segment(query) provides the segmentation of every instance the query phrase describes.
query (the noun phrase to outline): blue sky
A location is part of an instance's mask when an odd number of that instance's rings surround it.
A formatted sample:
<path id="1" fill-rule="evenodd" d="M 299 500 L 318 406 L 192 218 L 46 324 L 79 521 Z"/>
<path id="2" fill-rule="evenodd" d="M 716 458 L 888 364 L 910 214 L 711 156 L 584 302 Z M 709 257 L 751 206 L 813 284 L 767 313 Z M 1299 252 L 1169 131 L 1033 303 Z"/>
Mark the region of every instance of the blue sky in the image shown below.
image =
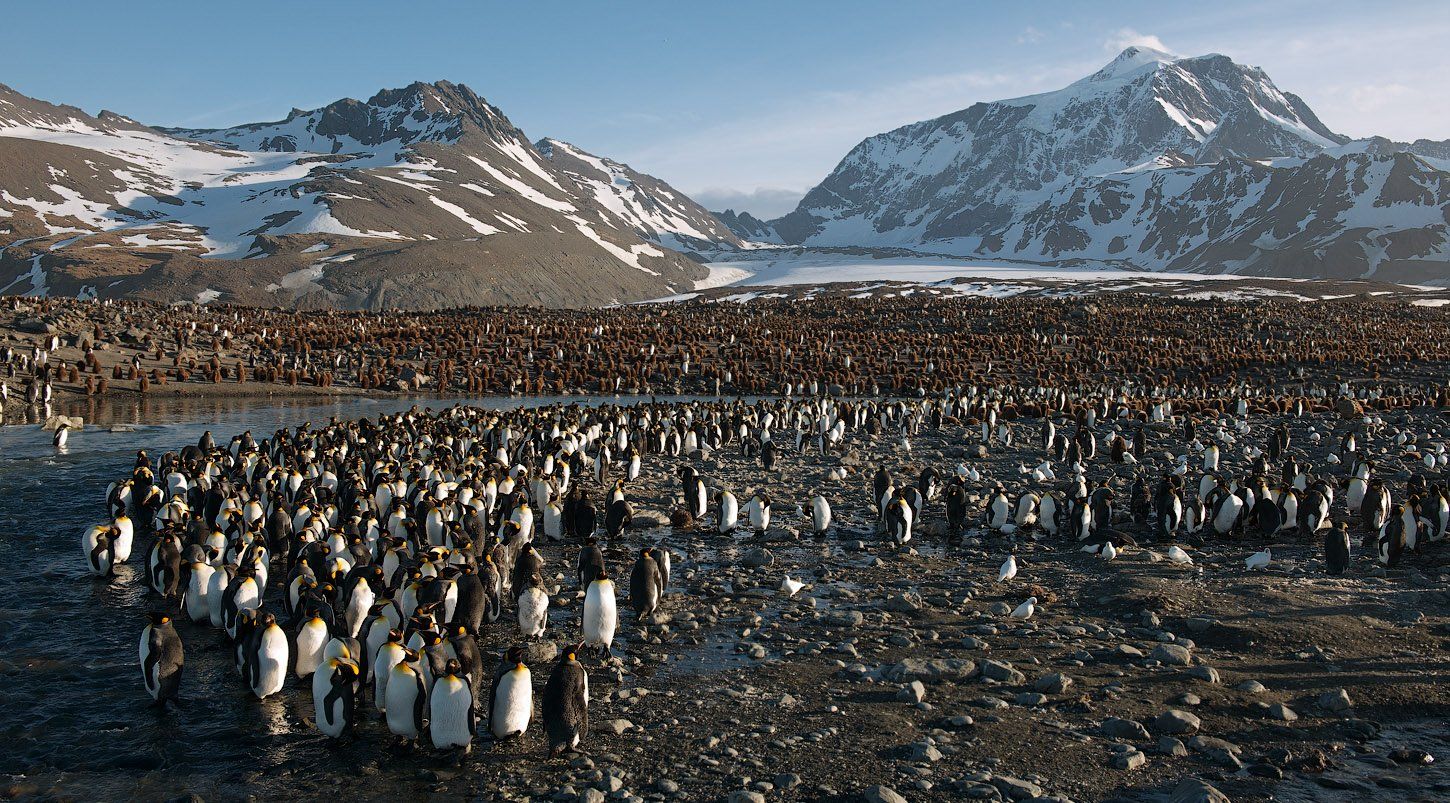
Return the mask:
<path id="1" fill-rule="evenodd" d="M 1332 129 L 1353 136 L 1450 139 L 1450 2 L 1340 2 L 1336 0 L 973 3 L 938 0 L 719 2 L 382 2 L 120 3 L 112 2 L 7 2 L 5 44 L 0 49 L 0 82 L 30 95 L 95 111 L 107 108 L 155 125 L 217 126 L 282 118 L 292 106 L 308 108 L 421 79 L 463 82 L 496 104 L 531 137 L 555 136 L 661 177 L 715 209 L 731 205 L 764 215 L 783 213 L 863 137 L 983 101 L 1058 88 L 1098 68 L 1129 43 L 1148 43 L 1188 56 L 1217 51 L 1265 69 L 1280 88 L 1301 95 Z"/>

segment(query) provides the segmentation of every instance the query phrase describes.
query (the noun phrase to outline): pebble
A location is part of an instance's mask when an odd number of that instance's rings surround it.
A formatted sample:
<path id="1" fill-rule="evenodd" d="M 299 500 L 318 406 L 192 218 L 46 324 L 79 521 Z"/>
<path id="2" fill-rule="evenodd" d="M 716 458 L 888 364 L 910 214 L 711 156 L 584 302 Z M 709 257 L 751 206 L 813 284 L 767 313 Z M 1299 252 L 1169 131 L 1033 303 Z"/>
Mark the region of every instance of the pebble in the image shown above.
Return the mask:
<path id="1" fill-rule="evenodd" d="M 1335 691 L 1325 693 L 1319 696 L 1318 705 L 1325 710 L 1337 713 L 1349 710 L 1352 706 L 1352 701 L 1345 689 L 1339 689 Z"/>
<path id="2" fill-rule="evenodd" d="M 1177 644 L 1161 644 L 1153 650 L 1151 657 L 1166 665 L 1173 666 L 1189 666 L 1192 661 L 1192 656 L 1188 649 Z"/>
<path id="3" fill-rule="evenodd" d="M 867 788 L 862 795 L 866 803 L 907 803 L 907 799 L 890 787 L 882 785 L 878 785 Z"/>
<path id="4" fill-rule="evenodd" d="M 1112 761 L 1113 766 L 1118 769 L 1125 770 L 1132 770 L 1140 768 L 1146 764 L 1147 758 L 1145 754 L 1137 750 L 1133 750 L 1116 756 Z"/>
<path id="5" fill-rule="evenodd" d="M 925 686 L 920 680 L 913 680 L 899 691 L 896 696 L 897 700 L 909 703 L 920 703 L 925 700 L 926 692 Z"/>
<path id="6" fill-rule="evenodd" d="M 1188 752 L 1187 748 L 1181 740 L 1170 736 L 1164 736 L 1159 739 L 1157 749 L 1160 754 L 1176 757 L 1186 756 Z"/>
<path id="7" fill-rule="evenodd" d="M 1157 716 L 1153 723 L 1153 730 L 1161 734 L 1179 735 L 1196 733 L 1199 729 L 1201 722 L 1199 718 L 1193 714 L 1182 710 L 1170 709 Z"/>
<path id="8" fill-rule="evenodd" d="M 1073 678 L 1063 673 L 1052 673 L 1038 678 L 1034 684 L 1034 688 L 1041 692 L 1049 694 L 1061 694 L 1066 692 L 1068 688 L 1072 686 L 1074 682 Z"/>
<path id="9" fill-rule="evenodd" d="M 1144 741 L 1150 738 L 1148 731 L 1141 723 L 1134 720 L 1115 717 L 1111 717 L 1103 721 L 1101 728 L 1103 733 L 1111 738 L 1129 740 Z"/>

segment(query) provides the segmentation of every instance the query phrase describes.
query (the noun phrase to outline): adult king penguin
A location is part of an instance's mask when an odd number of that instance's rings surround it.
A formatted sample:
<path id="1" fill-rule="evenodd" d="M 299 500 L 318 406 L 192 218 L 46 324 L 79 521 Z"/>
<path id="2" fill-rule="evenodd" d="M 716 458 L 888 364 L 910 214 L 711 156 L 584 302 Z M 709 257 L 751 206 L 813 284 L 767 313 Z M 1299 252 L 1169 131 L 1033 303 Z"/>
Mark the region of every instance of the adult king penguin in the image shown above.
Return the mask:
<path id="1" fill-rule="evenodd" d="M 550 758 L 577 748 L 588 727 L 589 682 L 586 670 L 577 659 L 577 652 L 583 645 L 566 651 L 554 668 L 544 688 L 541 703 L 544 728 L 548 740 Z"/>
<path id="2" fill-rule="evenodd" d="M 146 688 L 157 705 L 163 707 L 169 701 L 179 704 L 178 694 L 184 665 L 184 652 L 181 640 L 175 629 L 170 616 L 165 613 L 157 612 L 150 614 L 150 621 L 142 632 L 139 648 L 140 663 Z"/>

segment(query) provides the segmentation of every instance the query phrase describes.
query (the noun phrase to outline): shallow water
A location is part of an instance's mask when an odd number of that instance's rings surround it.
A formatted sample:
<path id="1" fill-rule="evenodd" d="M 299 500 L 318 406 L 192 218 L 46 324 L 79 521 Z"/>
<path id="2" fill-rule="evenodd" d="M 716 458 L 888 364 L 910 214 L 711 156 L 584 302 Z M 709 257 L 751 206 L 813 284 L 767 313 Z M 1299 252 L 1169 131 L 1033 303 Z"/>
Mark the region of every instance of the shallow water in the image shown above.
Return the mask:
<path id="1" fill-rule="evenodd" d="M 93 578 L 86 569 L 79 546 L 84 527 L 104 519 L 106 485 L 128 472 L 138 448 L 156 455 L 194 442 L 209 428 L 220 443 L 248 428 L 261 437 L 285 425 L 391 413 L 415 406 L 447 407 L 459 402 L 495 409 L 576 401 L 632 403 L 649 399 L 626 397 L 593 398 L 357 399 L 205 399 L 162 397 L 83 410 L 88 425 L 58 453 L 49 434 L 34 425 L 0 427 L 0 741 L 0 793 L 56 792 L 90 798 L 163 798 L 193 790 L 208 798 L 267 793 L 268 789 L 234 785 L 253 774 L 309 757 L 294 749 L 297 740 L 269 738 L 280 732 L 317 734 L 296 724 L 312 714 L 310 697 L 293 678 L 285 694 L 259 703 L 242 692 L 227 650 L 211 628 L 178 623 L 187 653 L 182 695 L 190 701 L 182 711 L 152 709 L 138 672 L 138 642 L 148 601 L 142 575 L 149 538 L 139 536 L 130 561 L 110 583 Z"/>

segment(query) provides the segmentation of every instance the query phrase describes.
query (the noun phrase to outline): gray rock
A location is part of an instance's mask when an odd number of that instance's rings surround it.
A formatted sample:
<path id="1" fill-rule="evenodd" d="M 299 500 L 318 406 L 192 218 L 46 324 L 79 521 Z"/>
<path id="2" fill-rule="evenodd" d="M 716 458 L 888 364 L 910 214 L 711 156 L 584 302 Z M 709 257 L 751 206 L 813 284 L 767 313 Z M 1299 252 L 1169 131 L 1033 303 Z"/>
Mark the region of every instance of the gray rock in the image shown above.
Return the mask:
<path id="1" fill-rule="evenodd" d="M 1164 736 L 1159 739 L 1157 746 L 1157 750 L 1161 754 L 1174 757 L 1180 757 L 1188 755 L 1188 751 L 1183 742 L 1176 738 L 1169 736 Z"/>
<path id="2" fill-rule="evenodd" d="M 800 776 L 794 773 L 783 773 L 774 777 L 774 784 L 776 788 L 783 791 L 792 789 L 798 786 L 802 783 Z"/>
<path id="3" fill-rule="evenodd" d="M 908 658 L 888 668 L 883 674 L 887 679 L 896 682 L 905 682 L 911 680 L 920 680 L 930 683 L 967 680 L 976 672 L 976 663 L 968 659 L 926 659 Z"/>
<path id="4" fill-rule="evenodd" d="M 1252 694 L 1258 694 L 1266 691 L 1266 686 L 1255 680 L 1247 680 L 1240 683 L 1235 686 L 1237 690 Z"/>
<path id="5" fill-rule="evenodd" d="M 1020 706 L 1033 707 L 1039 706 L 1045 704 L 1048 700 L 1047 696 L 1038 692 L 1024 692 L 1018 694 L 1015 698 L 1015 703 Z"/>
<path id="6" fill-rule="evenodd" d="M 1111 717 L 1103 721 L 1101 728 L 1104 734 L 1111 738 L 1127 740 L 1142 741 L 1148 740 L 1150 736 L 1147 730 L 1141 723 L 1134 720 Z"/>
<path id="7" fill-rule="evenodd" d="M 918 762 L 933 763 L 942 759 L 944 755 L 934 746 L 925 742 L 921 742 L 913 745 L 911 756 L 911 761 Z"/>
<path id="8" fill-rule="evenodd" d="M 602 732 L 609 733 L 618 736 L 636 727 L 628 719 L 611 719 L 601 722 L 599 727 Z"/>
<path id="9" fill-rule="evenodd" d="M 913 680 L 899 691 L 896 696 L 897 700 L 913 704 L 925 701 L 926 692 L 924 684 L 918 680 Z"/>
<path id="10" fill-rule="evenodd" d="M 997 660 L 988 660 L 982 663 L 982 676 L 1000 682 L 1016 684 L 1024 682 L 1025 678 L 1021 673 L 1014 669 L 1009 662 Z"/>
<path id="11" fill-rule="evenodd" d="M 729 803 L 765 803 L 766 799 L 764 795 L 758 792 L 746 790 L 736 790 L 729 795 L 728 799 Z"/>
<path id="12" fill-rule="evenodd" d="M 551 641 L 541 641 L 529 645 L 525 650 L 525 661 L 531 665 L 547 664 L 558 658 L 559 650 L 556 644 Z"/>
<path id="13" fill-rule="evenodd" d="M 862 794 L 862 799 L 868 803 L 907 803 L 907 799 L 898 793 L 892 787 L 881 785 L 877 785 L 868 788 Z"/>
<path id="14" fill-rule="evenodd" d="M 1193 714 L 1182 710 L 1172 709 L 1161 713 L 1153 722 L 1153 730 L 1159 734 L 1176 735 L 1192 734 L 1198 731 L 1201 723 L 1199 718 Z"/>
<path id="15" fill-rule="evenodd" d="M 1185 778 L 1176 785 L 1170 794 L 1169 803 L 1231 803 L 1230 798 L 1205 781 L 1194 778 Z"/>
<path id="16" fill-rule="evenodd" d="M 1009 776 L 994 776 L 988 782 L 997 788 L 1004 796 L 1014 800 L 1025 800 L 1042 795 L 1042 788 L 1035 783 Z"/>
<path id="17" fill-rule="evenodd" d="M 1212 684 L 1217 684 L 1221 683 L 1221 678 L 1219 672 L 1214 668 L 1210 666 L 1199 665 L 1191 667 L 1185 670 L 1185 674 Z"/>
<path id="18" fill-rule="evenodd" d="M 1346 690 L 1340 688 L 1339 690 L 1322 694 L 1318 699 L 1318 705 L 1325 710 L 1338 713 L 1349 710 L 1352 706 L 1352 702 Z"/>
<path id="19" fill-rule="evenodd" d="M 742 557 L 741 561 L 742 565 L 751 568 L 759 568 L 772 565 L 774 562 L 774 556 L 768 549 L 762 548 L 756 548 L 749 551 Z"/>
<path id="20" fill-rule="evenodd" d="M 1137 750 L 1133 750 L 1116 756 L 1113 760 L 1112 763 L 1115 768 L 1123 770 L 1132 770 L 1140 768 L 1146 764 L 1147 758 L 1145 754 Z"/>
<path id="21" fill-rule="evenodd" d="M 1300 716 L 1281 702 L 1269 706 L 1267 713 L 1269 717 L 1276 720 L 1289 722 L 1296 721 Z"/>
<path id="22" fill-rule="evenodd" d="M 864 623 L 864 616 L 860 611 L 850 610 L 832 612 L 826 616 L 826 625 L 833 627 L 857 627 Z"/>
<path id="23" fill-rule="evenodd" d="M 1063 694 L 1073 685 L 1074 681 L 1071 677 L 1060 672 L 1046 675 L 1038 678 L 1034 683 L 1034 688 L 1041 692 L 1049 694 Z"/>
<path id="24" fill-rule="evenodd" d="M 1215 620 L 1199 617 L 1190 617 L 1186 622 L 1188 629 L 1196 633 L 1201 633 L 1205 632 L 1215 624 Z"/>
<path id="25" fill-rule="evenodd" d="M 603 791 L 595 788 L 589 787 L 578 794 L 578 800 L 582 803 L 604 803 L 606 797 Z"/>
<path id="26" fill-rule="evenodd" d="M 1192 656 L 1188 649 L 1176 644 L 1160 644 L 1153 650 L 1151 657 L 1166 665 L 1173 666 L 1189 666 L 1192 661 Z"/>
<path id="27" fill-rule="evenodd" d="M 886 610 L 901 613 L 914 613 L 920 611 L 924 604 L 921 596 L 917 593 L 908 591 L 891 597 L 885 604 Z"/>

